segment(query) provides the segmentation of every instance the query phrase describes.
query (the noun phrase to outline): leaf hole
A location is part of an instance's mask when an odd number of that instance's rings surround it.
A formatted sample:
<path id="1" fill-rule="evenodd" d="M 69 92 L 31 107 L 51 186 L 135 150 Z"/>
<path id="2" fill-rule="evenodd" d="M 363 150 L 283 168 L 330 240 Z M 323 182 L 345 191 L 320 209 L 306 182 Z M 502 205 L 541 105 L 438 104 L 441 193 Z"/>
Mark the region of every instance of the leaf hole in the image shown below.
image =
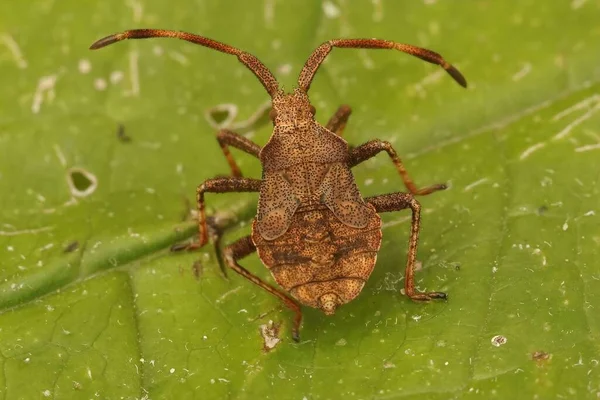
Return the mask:
<path id="1" fill-rule="evenodd" d="M 236 105 L 229 103 L 220 104 L 206 110 L 204 114 L 206 119 L 211 126 L 216 129 L 221 129 L 230 126 L 235 118 L 236 118 L 238 113 L 238 109 Z"/>
<path id="2" fill-rule="evenodd" d="M 69 168 L 67 176 L 67 181 L 72 195 L 76 197 L 85 197 L 90 195 L 96 190 L 97 186 L 97 179 L 95 175 L 88 171 L 84 169 L 80 168 Z"/>

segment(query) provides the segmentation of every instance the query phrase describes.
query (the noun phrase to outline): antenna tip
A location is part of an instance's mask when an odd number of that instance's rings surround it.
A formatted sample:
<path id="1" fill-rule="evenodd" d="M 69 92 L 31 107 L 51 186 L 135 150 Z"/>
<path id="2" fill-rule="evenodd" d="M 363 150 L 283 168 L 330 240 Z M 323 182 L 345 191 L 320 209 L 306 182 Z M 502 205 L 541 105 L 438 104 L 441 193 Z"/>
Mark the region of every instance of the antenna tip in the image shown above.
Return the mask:
<path id="1" fill-rule="evenodd" d="M 114 34 L 100 39 L 94 42 L 89 48 L 91 50 L 96 50 L 114 43 L 119 41 L 123 39 L 122 34 Z"/>
<path id="2" fill-rule="evenodd" d="M 450 76 L 461 86 L 465 88 L 467 88 L 467 82 L 463 75 L 456 68 L 450 64 L 446 64 L 442 66 Z"/>

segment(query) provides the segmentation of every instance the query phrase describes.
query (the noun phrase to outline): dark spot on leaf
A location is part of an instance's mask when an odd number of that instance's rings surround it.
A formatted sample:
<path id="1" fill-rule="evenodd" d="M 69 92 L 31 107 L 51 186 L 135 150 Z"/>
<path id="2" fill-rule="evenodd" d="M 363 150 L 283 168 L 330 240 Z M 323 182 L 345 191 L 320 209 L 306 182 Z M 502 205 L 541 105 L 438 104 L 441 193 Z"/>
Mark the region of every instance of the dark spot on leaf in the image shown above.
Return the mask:
<path id="1" fill-rule="evenodd" d="M 538 364 L 539 365 L 551 359 L 552 355 L 543 351 L 536 351 L 531 354 L 531 356 L 532 360 L 537 362 Z"/>
<path id="2" fill-rule="evenodd" d="M 126 134 L 124 125 L 123 124 L 119 124 L 117 130 L 117 136 L 118 140 L 124 143 L 128 143 L 129 142 L 132 140 L 131 137 Z"/>
<path id="3" fill-rule="evenodd" d="M 548 207 L 544 205 L 543 205 L 539 207 L 537 211 L 538 213 L 538 215 L 542 215 L 545 214 L 548 209 Z"/>
<path id="4" fill-rule="evenodd" d="M 69 253 L 73 252 L 79 248 L 79 243 L 78 241 L 74 241 L 70 243 L 64 248 L 64 253 Z"/>
<path id="5" fill-rule="evenodd" d="M 180 243 L 176 243 L 171 246 L 170 249 L 171 252 L 178 252 L 184 250 L 185 250 L 189 247 L 189 243 L 187 242 L 182 242 Z"/>
<path id="6" fill-rule="evenodd" d="M 201 262 L 199 261 L 195 261 L 192 266 L 192 271 L 196 279 L 199 279 L 201 276 L 203 272 L 203 266 Z"/>

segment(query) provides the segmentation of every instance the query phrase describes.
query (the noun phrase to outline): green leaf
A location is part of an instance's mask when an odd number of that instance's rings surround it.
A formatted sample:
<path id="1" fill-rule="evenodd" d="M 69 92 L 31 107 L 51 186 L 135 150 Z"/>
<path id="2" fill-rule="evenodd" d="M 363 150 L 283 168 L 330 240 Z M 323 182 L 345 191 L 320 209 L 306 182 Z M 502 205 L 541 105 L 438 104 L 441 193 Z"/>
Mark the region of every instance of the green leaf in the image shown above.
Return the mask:
<path id="1" fill-rule="evenodd" d="M 34 2 L 27 9 L 13 1 L 0 3 L 0 109 L 0 393 L 0 399 L 79 398 L 289 398 L 300 399 L 597 398 L 600 394 L 600 265 L 600 163 L 600 67 L 598 63 L 600 4 L 593 1 L 449 2 L 266 2 L 99 2 Z M 309 93 L 321 124 L 344 102 L 354 108 L 344 135 L 353 145 L 375 138 L 392 141 L 418 185 L 449 181 L 450 190 L 421 198 L 423 215 L 417 278 L 420 290 L 442 290 L 450 294 L 447 303 L 416 304 L 401 295 L 410 218 L 408 212 L 384 214 L 384 239 L 375 271 L 359 297 L 329 318 L 317 310 L 305 309 L 301 343 L 295 344 L 290 337 L 291 314 L 276 299 L 231 271 L 224 280 L 211 248 L 195 253 L 169 253 L 169 246 L 196 234 L 194 221 L 182 221 L 201 181 L 229 171 L 206 115 L 218 105 L 214 118 L 228 117 L 259 144 L 265 144 L 271 131 L 266 124 L 245 124 L 269 99 L 260 84 L 234 57 L 173 40 L 161 39 L 120 43 L 95 52 L 86 50 L 94 40 L 114 32 L 137 27 L 169 28 L 199 33 L 253 53 L 272 69 L 288 89 L 308 56 L 322 41 L 337 37 L 379 37 L 432 48 L 460 69 L 470 83 L 465 92 L 439 68 L 397 52 L 335 49 L 317 76 Z M 208 209 L 228 226 L 224 244 L 248 234 L 257 195 L 207 195 Z M 353 169 L 364 196 L 405 190 L 390 160 L 383 154 Z M 252 157 L 233 151 L 246 176 L 260 177 L 260 165 Z M 273 321 L 278 342 L 267 352 L 261 328 Z M 241 263 L 264 279 L 271 279 L 255 254 Z"/>

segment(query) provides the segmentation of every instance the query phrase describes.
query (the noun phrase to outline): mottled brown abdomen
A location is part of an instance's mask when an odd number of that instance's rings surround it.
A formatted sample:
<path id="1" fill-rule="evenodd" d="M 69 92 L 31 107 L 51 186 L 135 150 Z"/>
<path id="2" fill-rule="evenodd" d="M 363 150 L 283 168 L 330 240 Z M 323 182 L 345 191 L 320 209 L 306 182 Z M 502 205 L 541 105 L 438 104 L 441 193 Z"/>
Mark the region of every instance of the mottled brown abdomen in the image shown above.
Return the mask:
<path id="1" fill-rule="evenodd" d="M 374 268 L 381 243 L 381 220 L 372 205 L 368 204 L 373 213 L 366 227 L 357 229 L 343 224 L 327 207 L 319 206 L 315 209 L 306 209 L 297 211 L 287 232 L 274 240 L 268 241 L 261 237 L 256 227 L 256 219 L 253 223 L 252 238 L 257 248 L 259 257 L 270 270 L 275 280 L 287 291 L 304 305 L 322 309 L 327 314 L 332 314 L 339 305 L 344 304 L 357 297 Z"/>

